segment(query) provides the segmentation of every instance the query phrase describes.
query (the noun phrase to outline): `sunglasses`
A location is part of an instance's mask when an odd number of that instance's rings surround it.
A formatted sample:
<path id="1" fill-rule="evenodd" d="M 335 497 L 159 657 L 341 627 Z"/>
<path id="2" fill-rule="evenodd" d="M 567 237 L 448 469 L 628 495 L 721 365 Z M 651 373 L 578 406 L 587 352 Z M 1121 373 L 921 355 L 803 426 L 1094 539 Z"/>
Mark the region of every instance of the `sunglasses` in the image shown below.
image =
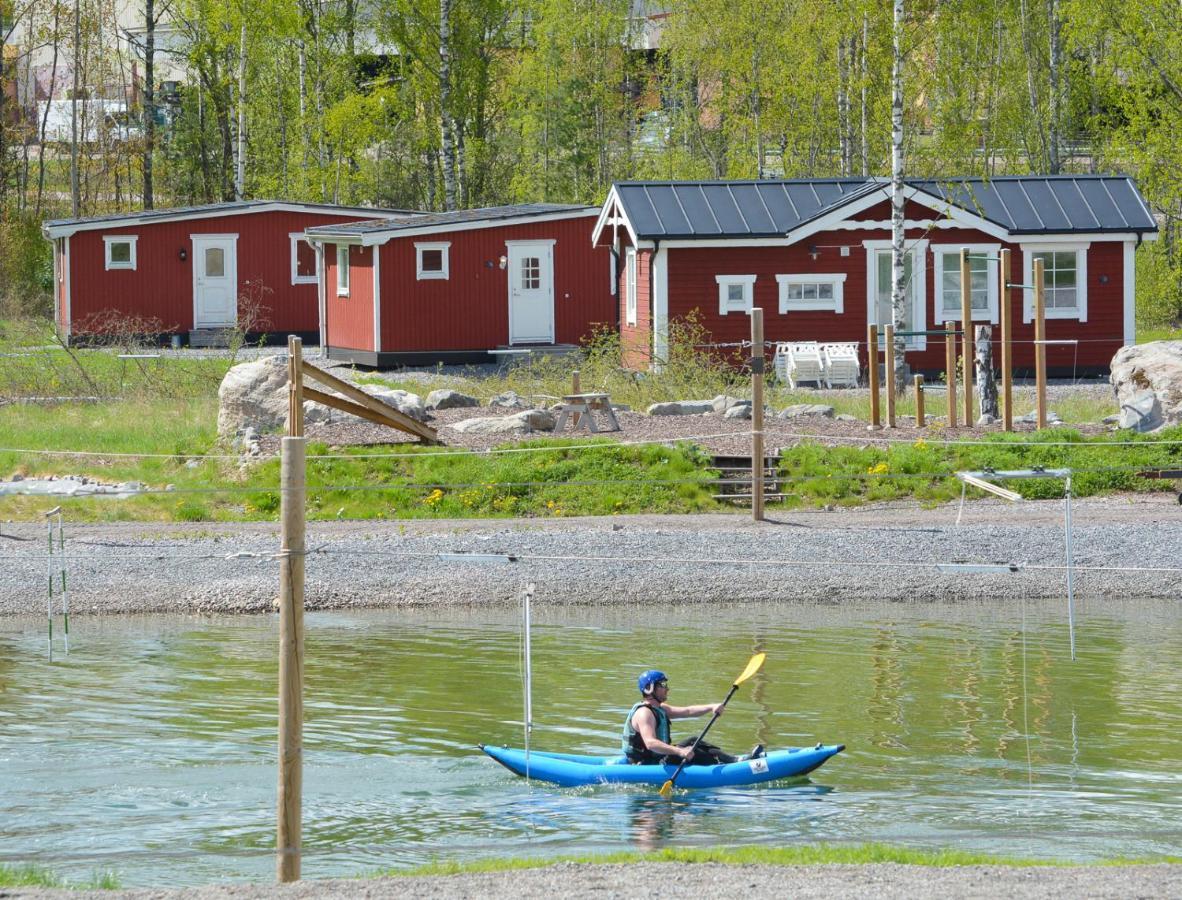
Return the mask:
<path id="1" fill-rule="evenodd" d="M 659 687 L 668 689 L 669 685 L 668 681 L 659 681 L 654 683 L 654 688 Z"/>

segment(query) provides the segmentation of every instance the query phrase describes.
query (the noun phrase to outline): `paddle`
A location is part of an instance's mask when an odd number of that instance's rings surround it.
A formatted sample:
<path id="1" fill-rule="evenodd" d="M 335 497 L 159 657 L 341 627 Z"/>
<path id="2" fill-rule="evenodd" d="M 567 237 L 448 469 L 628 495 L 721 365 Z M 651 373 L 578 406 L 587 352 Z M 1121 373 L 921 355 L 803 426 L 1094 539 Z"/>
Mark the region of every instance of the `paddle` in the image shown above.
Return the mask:
<path id="1" fill-rule="evenodd" d="M 740 685 L 751 677 L 762 667 L 766 654 L 761 652 L 752 656 L 743 672 L 733 683 L 731 688 L 726 697 L 692 745 L 690 754 L 681 761 L 673 775 L 661 787 L 659 791 L 660 795 L 667 798 L 672 795 L 674 786 L 677 779 L 686 765 L 693 756 L 693 751 L 704 738 Z"/>

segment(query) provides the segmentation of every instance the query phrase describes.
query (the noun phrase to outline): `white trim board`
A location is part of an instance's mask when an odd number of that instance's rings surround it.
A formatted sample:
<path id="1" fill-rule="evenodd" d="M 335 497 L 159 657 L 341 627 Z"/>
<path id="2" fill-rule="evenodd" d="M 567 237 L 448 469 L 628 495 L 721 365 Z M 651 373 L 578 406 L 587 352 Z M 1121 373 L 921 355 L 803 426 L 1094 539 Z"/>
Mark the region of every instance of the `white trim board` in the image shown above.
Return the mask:
<path id="1" fill-rule="evenodd" d="M 1136 243 L 1132 241 L 1125 241 L 1123 249 L 1123 320 L 1124 344 L 1129 345 L 1136 343 L 1136 282 L 1135 259 Z"/>
<path id="2" fill-rule="evenodd" d="M 380 255 L 380 247 L 374 247 L 372 251 L 372 259 L 373 281 L 372 289 L 373 295 L 373 348 L 375 352 L 381 352 L 381 312 Z"/>
<path id="3" fill-rule="evenodd" d="M 575 218 L 584 218 L 599 214 L 599 208 L 538 215 L 455 223 L 368 232 L 364 234 L 341 232 L 324 232 L 314 227 L 306 230 L 308 236 L 328 242 L 355 242 L 365 246 L 380 245 L 396 239 L 501 227 L 516 226 Z"/>
<path id="4" fill-rule="evenodd" d="M 653 336 L 653 366 L 659 369 L 667 358 L 668 352 L 668 259 L 666 246 L 662 245 L 650 258 L 652 294 L 650 302 Z"/>

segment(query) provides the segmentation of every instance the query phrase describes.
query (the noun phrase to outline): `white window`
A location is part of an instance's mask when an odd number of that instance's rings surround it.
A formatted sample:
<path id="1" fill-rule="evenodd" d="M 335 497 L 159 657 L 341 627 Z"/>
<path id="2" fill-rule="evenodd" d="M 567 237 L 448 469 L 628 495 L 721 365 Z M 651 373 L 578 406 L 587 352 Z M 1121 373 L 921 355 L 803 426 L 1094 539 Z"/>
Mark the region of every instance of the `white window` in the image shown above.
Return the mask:
<path id="1" fill-rule="evenodd" d="M 627 248 L 625 259 L 625 290 L 626 324 L 631 325 L 637 325 L 637 256 L 635 248 Z"/>
<path id="2" fill-rule="evenodd" d="M 136 244 L 138 236 L 120 235 L 122 236 L 104 236 L 105 252 L 105 270 L 122 269 L 136 270 Z"/>
<path id="3" fill-rule="evenodd" d="M 998 279 L 1000 245 L 970 245 L 933 245 L 936 300 L 934 307 L 934 325 L 950 321 L 960 322 L 961 316 L 961 286 L 960 253 L 962 247 L 968 246 L 969 256 L 972 320 L 980 322 L 988 321 L 995 324 L 999 322 Z"/>
<path id="4" fill-rule="evenodd" d="M 336 252 L 336 266 L 337 296 L 348 296 L 350 289 L 350 270 L 349 245 L 337 245 Z"/>
<path id="5" fill-rule="evenodd" d="M 449 279 L 449 253 L 450 241 L 440 243 L 416 243 L 417 280 L 439 279 L 444 280 Z"/>
<path id="6" fill-rule="evenodd" d="M 779 288 L 779 312 L 783 314 L 795 310 L 821 310 L 842 313 L 844 309 L 844 298 L 843 294 L 846 275 L 842 274 L 778 274 L 776 278 Z"/>
<path id="7" fill-rule="evenodd" d="M 1021 244 L 1024 260 L 1024 284 L 1033 285 L 1033 260 L 1042 259 L 1044 267 L 1044 314 L 1047 319 L 1061 318 L 1087 321 L 1087 257 L 1088 243 L 1076 244 Z M 1032 322 L 1034 317 L 1034 290 L 1023 290 L 1024 322 Z"/>
<path id="8" fill-rule="evenodd" d="M 715 277 L 719 290 L 719 314 L 739 313 L 748 314 L 752 308 L 753 298 L 753 285 L 756 280 L 757 275 L 720 275 Z"/>
<path id="9" fill-rule="evenodd" d="M 303 233 L 290 233 L 291 284 L 317 283 L 319 274 L 317 270 L 317 255 L 313 246 Z"/>

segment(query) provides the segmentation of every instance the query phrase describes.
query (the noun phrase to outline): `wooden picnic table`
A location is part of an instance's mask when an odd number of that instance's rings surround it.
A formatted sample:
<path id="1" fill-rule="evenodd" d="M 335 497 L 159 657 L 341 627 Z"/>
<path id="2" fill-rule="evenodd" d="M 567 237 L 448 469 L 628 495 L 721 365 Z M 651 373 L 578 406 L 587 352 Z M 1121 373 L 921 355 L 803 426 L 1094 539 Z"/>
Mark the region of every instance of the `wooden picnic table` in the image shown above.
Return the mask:
<path id="1" fill-rule="evenodd" d="M 621 427 L 616 417 L 607 393 L 577 393 L 563 396 L 561 409 L 555 424 L 554 433 L 562 432 L 569 419 L 572 431 L 585 430 L 597 433 L 601 431 L 620 431 Z M 602 413 L 611 427 L 602 430 L 596 423 L 594 412 Z"/>

